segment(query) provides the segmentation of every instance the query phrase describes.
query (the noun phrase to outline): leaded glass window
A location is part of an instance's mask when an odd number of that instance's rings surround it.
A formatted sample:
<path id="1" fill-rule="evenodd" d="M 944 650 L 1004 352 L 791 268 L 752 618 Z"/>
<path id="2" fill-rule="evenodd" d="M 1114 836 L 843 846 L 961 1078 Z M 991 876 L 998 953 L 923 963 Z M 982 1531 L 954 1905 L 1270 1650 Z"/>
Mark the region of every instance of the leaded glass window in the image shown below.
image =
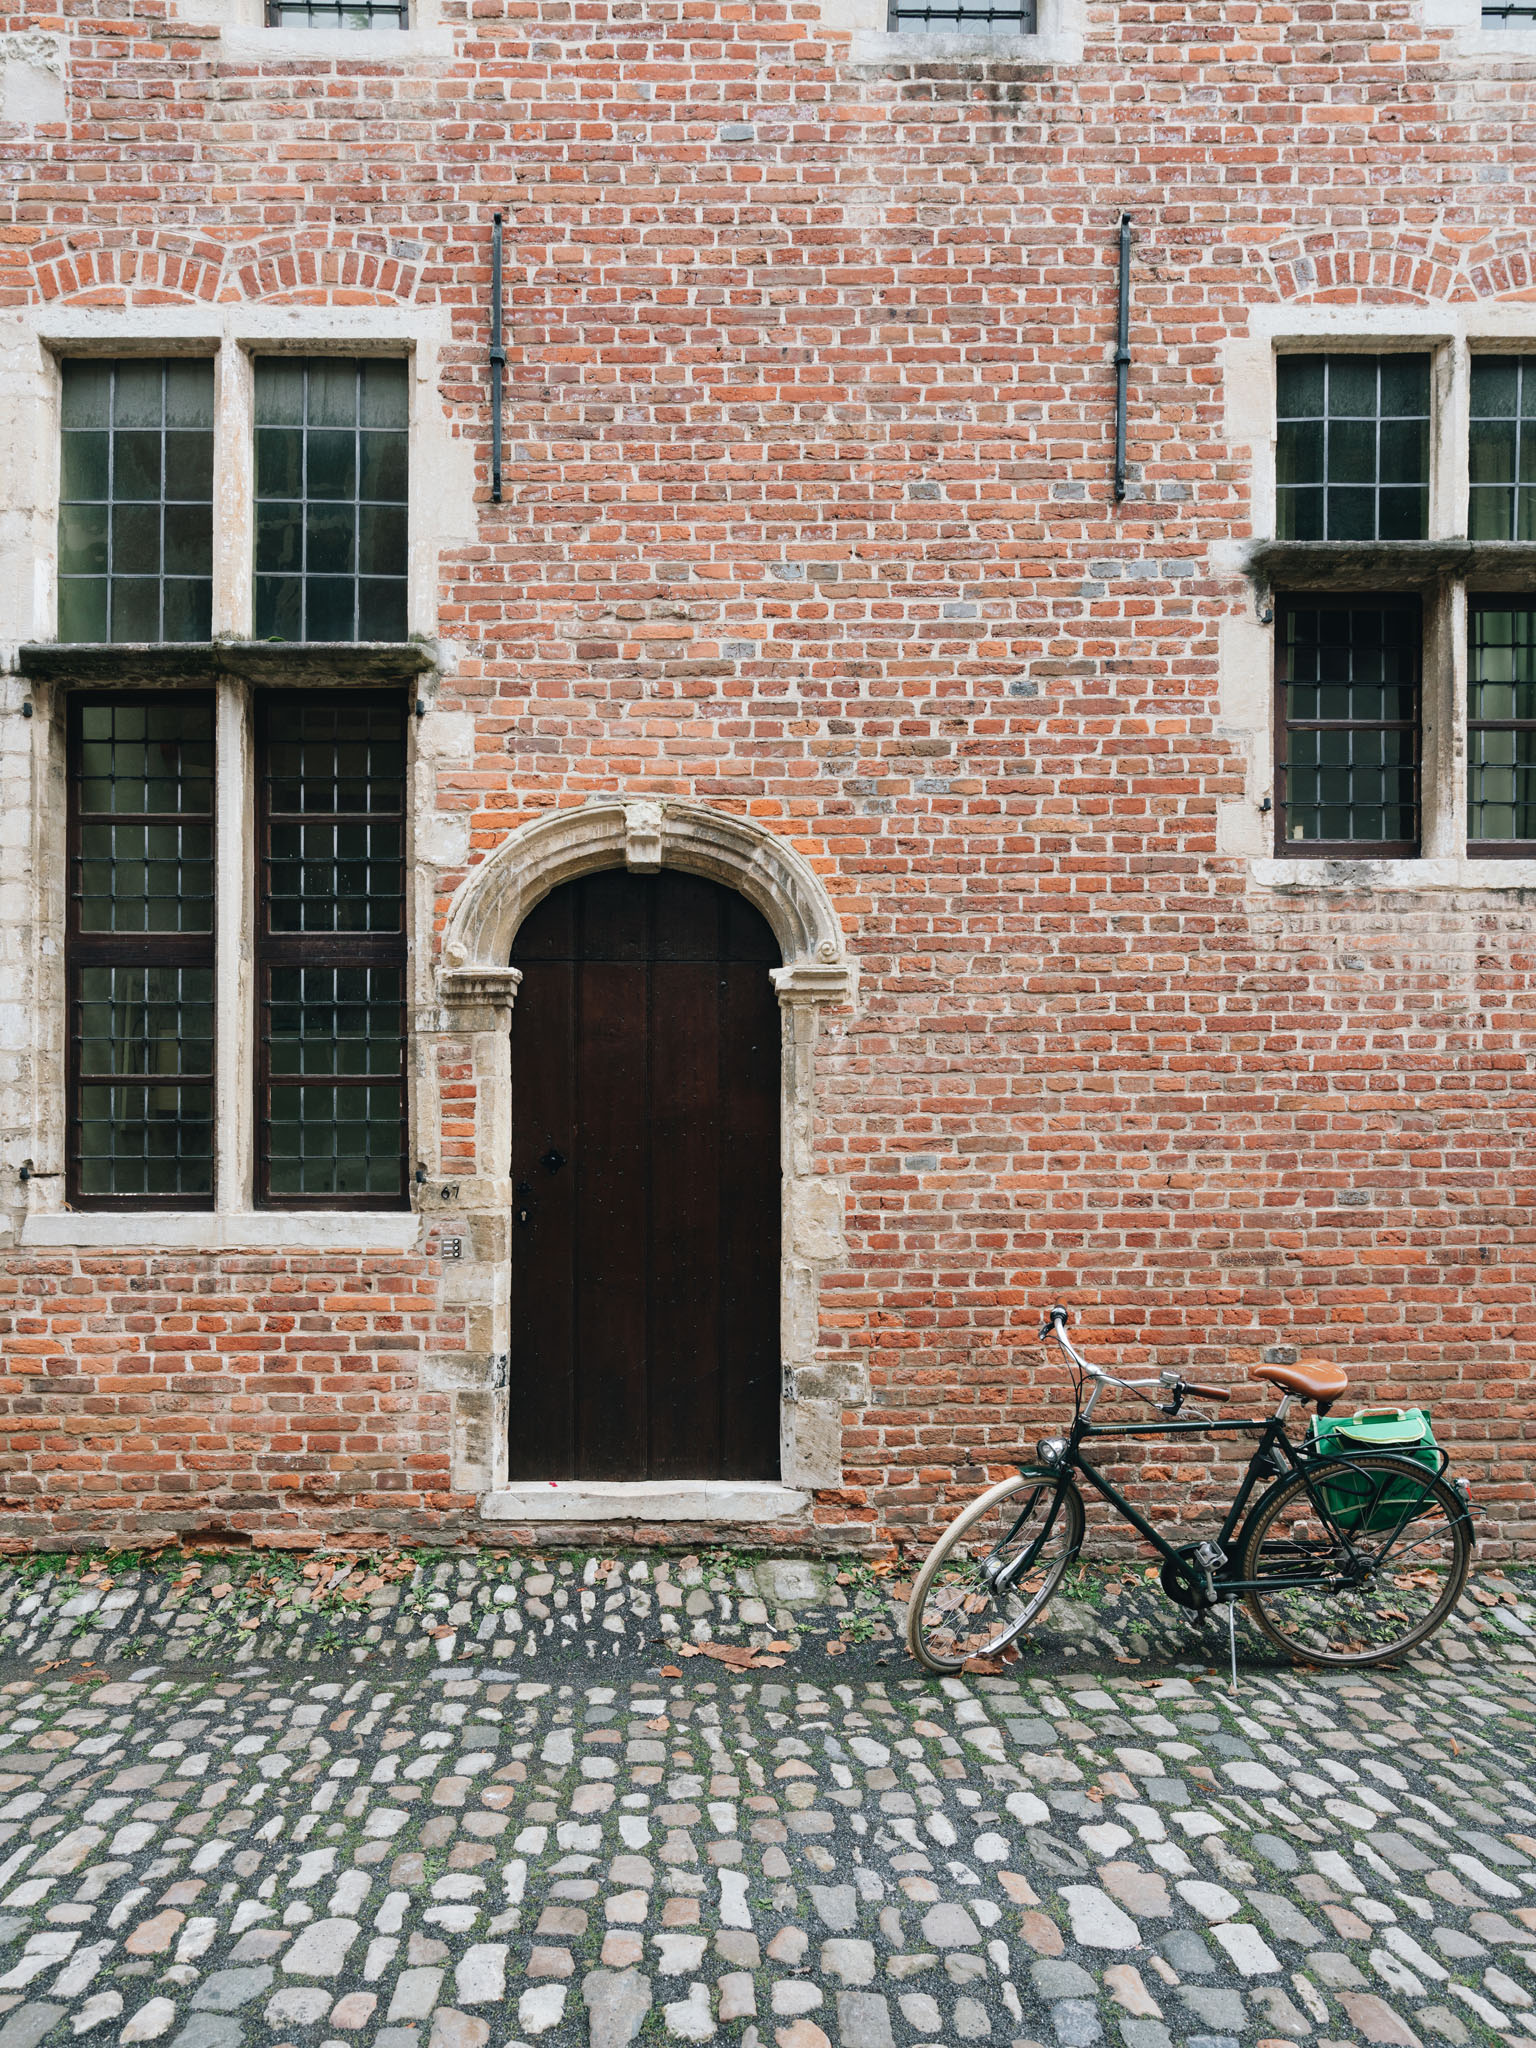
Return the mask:
<path id="1" fill-rule="evenodd" d="M 72 361 L 63 364 L 58 631 L 64 642 L 196 642 L 211 638 L 214 365 L 207 359 Z"/>
<path id="2" fill-rule="evenodd" d="M 353 30 L 404 29 L 410 26 L 409 6 L 396 0 L 268 0 L 267 19 L 269 26 L 293 28 L 319 28 Z"/>
<path id="3" fill-rule="evenodd" d="M 1528 857 L 1536 846 L 1536 605 L 1500 598 L 1469 603 L 1468 804 L 1470 850 L 1481 855 L 1518 852 Z"/>
<path id="4" fill-rule="evenodd" d="M 1427 354 L 1367 355 L 1283 355 L 1277 363 L 1277 537 L 1295 540 L 1408 540 L 1424 538 L 1428 529 L 1430 358 Z"/>
<path id="5" fill-rule="evenodd" d="M 407 365 L 400 358 L 260 358 L 255 377 L 256 538 L 255 543 L 255 632 L 257 639 L 318 642 L 399 641 L 406 637 L 408 422 Z"/>
<path id="6" fill-rule="evenodd" d="M 1469 536 L 1475 540 L 1530 540 L 1536 537 L 1536 360 L 1517 356 L 1478 356 L 1472 359 L 1470 385 L 1469 462 Z"/>
<path id="7" fill-rule="evenodd" d="M 261 847 L 258 915 L 260 996 L 258 1114 L 261 1200 L 272 1205 L 403 1206 L 406 1197 L 404 1039 L 405 959 L 404 895 L 405 705 L 400 699 L 341 693 L 319 697 L 267 691 L 259 698 L 257 730 Z"/>
<path id="8" fill-rule="evenodd" d="M 1419 773 L 1420 617 L 1417 599 L 1304 597 L 1283 601 L 1277 611 L 1277 852 L 1401 855 L 1415 852 L 1419 834 Z"/>
<path id="9" fill-rule="evenodd" d="M 69 1000 L 68 1197 L 78 1206 L 207 1207 L 213 1194 L 214 731 L 212 702 L 204 695 L 166 693 L 158 696 L 74 699 L 69 712 L 69 901 L 67 933 Z"/>

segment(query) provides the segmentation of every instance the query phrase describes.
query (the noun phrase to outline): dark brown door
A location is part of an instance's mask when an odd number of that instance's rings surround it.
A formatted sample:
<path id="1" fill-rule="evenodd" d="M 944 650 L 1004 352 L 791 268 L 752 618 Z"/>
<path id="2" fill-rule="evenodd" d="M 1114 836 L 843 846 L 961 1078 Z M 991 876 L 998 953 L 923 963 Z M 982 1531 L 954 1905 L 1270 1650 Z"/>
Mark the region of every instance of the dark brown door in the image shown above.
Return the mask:
<path id="1" fill-rule="evenodd" d="M 513 1208 L 510 1477 L 514 1479 L 771 1478 L 779 1475 L 779 1009 L 768 971 L 781 957 L 765 919 L 734 891 L 695 876 L 607 871 L 557 889 L 521 927 L 512 959 L 523 975 L 512 1022 Z"/>

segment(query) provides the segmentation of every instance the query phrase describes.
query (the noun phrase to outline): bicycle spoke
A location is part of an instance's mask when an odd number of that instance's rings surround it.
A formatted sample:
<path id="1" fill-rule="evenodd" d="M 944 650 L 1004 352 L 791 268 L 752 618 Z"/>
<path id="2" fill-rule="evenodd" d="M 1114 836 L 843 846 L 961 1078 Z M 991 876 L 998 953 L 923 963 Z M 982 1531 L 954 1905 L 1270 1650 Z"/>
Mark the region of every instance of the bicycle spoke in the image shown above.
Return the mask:
<path id="1" fill-rule="evenodd" d="M 968 1659 L 998 1656 L 1042 1613 L 1081 1538 L 1082 1508 L 1074 1490 L 1057 1503 L 1053 1486 L 1021 1480 L 1010 1493 L 986 1496 L 963 1514 L 938 1543 L 915 1588 L 908 1629 L 909 1647 L 930 1670 L 958 1670 Z M 1004 1584 L 1011 1567 L 1018 1575 Z"/>
<path id="2" fill-rule="evenodd" d="M 1262 1586 L 1247 1598 L 1250 1609 L 1269 1636 L 1296 1657 L 1325 1664 L 1378 1663 L 1402 1654 L 1438 1627 L 1459 1598 L 1471 1552 L 1465 1512 L 1451 1489 L 1404 1460 L 1384 1455 L 1352 1459 L 1340 1479 L 1311 1468 L 1311 1489 L 1299 1476 L 1259 1511 L 1245 1549 L 1243 1576 L 1255 1582 L 1315 1575 L 1315 1584 Z"/>

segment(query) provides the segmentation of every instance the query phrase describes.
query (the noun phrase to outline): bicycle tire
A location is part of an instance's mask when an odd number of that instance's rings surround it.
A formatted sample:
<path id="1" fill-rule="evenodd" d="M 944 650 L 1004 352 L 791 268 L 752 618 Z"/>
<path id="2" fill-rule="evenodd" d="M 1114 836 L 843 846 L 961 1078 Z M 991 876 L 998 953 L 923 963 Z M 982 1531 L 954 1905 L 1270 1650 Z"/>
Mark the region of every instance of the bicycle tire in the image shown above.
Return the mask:
<path id="1" fill-rule="evenodd" d="M 1428 1505 L 1390 1530 L 1342 1530 L 1316 1507 L 1323 1460 L 1277 1484 L 1255 1507 L 1244 1535 L 1238 1577 L 1250 1581 L 1296 1569 L 1294 1550 L 1308 1547 L 1317 1560 L 1343 1561 L 1346 1554 L 1368 1552 L 1374 1540 L 1383 1544 L 1382 1562 L 1356 1585 L 1329 1592 L 1321 1586 L 1252 1591 L 1244 1596 L 1246 1609 L 1264 1634 L 1296 1661 L 1338 1668 L 1367 1668 L 1401 1658 L 1441 1627 L 1463 1595 L 1474 1547 L 1468 1506 L 1446 1481 L 1407 1458 L 1385 1453 L 1363 1453 L 1338 1462 L 1350 1472 L 1378 1480 L 1417 1487 Z M 1383 1627 L 1398 1628 L 1388 1639 Z"/>
<path id="2" fill-rule="evenodd" d="M 907 1613 L 907 1647 L 916 1661 L 935 1675 L 954 1675 L 974 1656 L 1000 1654 L 1044 1613 L 1069 1564 L 1080 1550 L 1085 1523 L 1082 1497 L 1069 1478 L 1037 1473 L 1016 1473 L 989 1489 L 960 1512 L 934 1544 L 915 1581 Z M 924 1630 L 923 1621 L 945 1569 L 965 1568 L 960 1553 L 965 1540 L 997 1509 L 1031 1487 L 1039 1490 L 1045 1503 L 1059 1495 L 1058 1519 L 1050 1524 L 1051 1561 L 1027 1599 L 1018 1597 L 1019 1612 L 1008 1612 L 1005 1626 L 988 1642 L 967 1648 L 962 1655 L 946 1655 L 935 1647 L 934 1635 Z M 973 1591 L 996 1601 L 978 1574 Z M 1019 1510 L 1013 1508 L 1006 1519 L 1010 1522 Z"/>

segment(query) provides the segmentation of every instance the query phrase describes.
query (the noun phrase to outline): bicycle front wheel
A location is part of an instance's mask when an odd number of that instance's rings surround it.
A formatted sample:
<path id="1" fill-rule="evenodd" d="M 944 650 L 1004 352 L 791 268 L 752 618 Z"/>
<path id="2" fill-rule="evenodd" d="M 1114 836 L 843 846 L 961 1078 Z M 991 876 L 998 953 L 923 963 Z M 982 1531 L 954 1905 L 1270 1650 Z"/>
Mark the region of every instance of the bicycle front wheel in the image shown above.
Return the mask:
<path id="1" fill-rule="evenodd" d="M 997 1656 L 1042 1615 L 1083 1538 L 1084 1512 L 1080 1495 L 1069 1480 L 1017 1474 L 999 1483 L 965 1508 L 938 1540 L 919 1573 L 908 1608 L 907 1641 L 913 1657 L 929 1671 L 939 1674 L 957 1673 L 970 1658 Z"/>
<path id="2" fill-rule="evenodd" d="M 1399 1659 L 1439 1628 L 1462 1596 L 1472 1556 L 1470 1512 L 1451 1486 L 1411 1460 L 1388 1454 L 1369 1454 L 1319 1461 L 1276 1488 L 1256 1509 L 1243 1550 L 1240 1578 L 1258 1584 L 1244 1604 L 1265 1635 L 1298 1661 L 1337 1667 L 1366 1667 Z"/>

